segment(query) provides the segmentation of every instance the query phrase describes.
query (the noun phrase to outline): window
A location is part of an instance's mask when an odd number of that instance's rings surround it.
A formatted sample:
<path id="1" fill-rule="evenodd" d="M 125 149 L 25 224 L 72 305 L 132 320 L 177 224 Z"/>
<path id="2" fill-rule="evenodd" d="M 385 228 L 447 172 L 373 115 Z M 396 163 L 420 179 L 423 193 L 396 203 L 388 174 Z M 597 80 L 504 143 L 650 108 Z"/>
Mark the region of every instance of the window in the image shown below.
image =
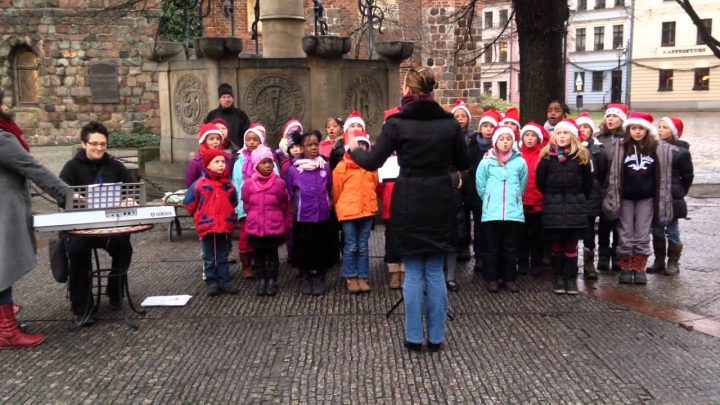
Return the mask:
<path id="1" fill-rule="evenodd" d="M 507 41 L 503 41 L 499 43 L 499 62 L 507 62 L 508 60 L 508 43 Z"/>
<path id="2" fill-rule="evenodd" d="M 493 43 L 489 43 L 485 45 L 484 52 L 484 63 L 492 63 L 493 61 Z"/>
<path id="3" fill-rule="evenodd" d="M 585 73 L 583 72 L 575 72 L 575 82 L 574 80 L 575 88 L 575 92 L 579 93 L 584 91 L 584 87 Z"/>
<path id="4" fill-rule="evenodd" d="M 586 29 L 584 28 L 577 28 L 576 31 L 576 52 L 581 52 L 585 51 L 586 33 Z"/>
<path id="5" fill-rule="evenodd" d="M 24 47 L 20 47 L 13 50 L 15 54 L 13 61 L 16 102 L 19 105 L 37 104 L 39 91 L 39 80 L 37 56 L 28 48 Z"/>
<path id="6" fill-rule="evenodd" d="M 623 0 L 615 0 L 615 7 L 624 7 L 625 5 L 625 1 Z"/>
<path id="7" fill-rule="evenodd" d="M 595 3 L 595 9 L 604 9 L 605 7 L 605 0 L 596 0 Z"/>
<path id="8" fill-rule="evenodd" d="M 507 100 L 508 96 L 507 91 L 507 82 L 503 81 L 499 82 L 498 81 L 499 97 L 499 98 L 503 100 Z"/>
<path id="9" fill-rule="evenodd" d="M 484 23 L 484 28 L 488 29 L 493 27 L 493 12 L 489 11 L 491 12 L 485 12 L 484 15 L 485 25 Z"/>
<path id="10" fill-rule="evenodd" d="M 708 33 L 712 33 L 712 19 L 701 19 L 702 22 L 708 32 Z M 699 28 L 697 31 L 697 35 L 696 44 L 699 45 L 704 45 L 705 43 L 702 38 L 700 32 Z"/>
<path id="11" fill-rule="evenodd" d="M 508 19 L 508 10 L 500 10 L 499 13 L 499 26 L 503 26 L 507 23 Z"/>
<path id="12" fill-rule="evenodd" d="M 675 46 L 675 27 L 676 23 L 674 22 L 662 22 L 661 46 Z"/>
<path id="13" fill-rule="evenodd" d="M 492 95 L 492 82 L 484 82 L 483 85 L 483 93 L 485 94 Z"/>
<path id="14" fill-rule="evenodd" d="M 577 9 L 577 11 L 580 11 L 587 10 L 587 0 L 578 0 Z"/>
<path id="15" fill-rule="evenodd" d="M 594 71 L 596 72 L 592 72 L 592 91 L 594 92 L 598 92 L 603 90 L 603 81 L 604 73 L 601 71 Z"/>
<path id="16" fill-rule="evenodd" d="M 623 47 L 624 27 L 623 25 L 614 25 L 613 28 L 613 49 L 615 49 Z"/>
<path id="17" fill-rule="evenodd" d="M 603 50 L 604 48 L 604 27 L 595 27 L 594 30 L 594 50 Z"/>
<path id="18" fill-rule="evenodd" d="M 710 74 L 710 68 L 697 68 L 693 70 L 695 74 L 694 81 L 694 85 L 693 90 L 709 90 Z"/>
<path id="19" fill-rule="evenodd" d="M 673 78 L 674 72 L 671 68 L 670 70 L 659 70 L 659 84 L 658 91 L 673 91 Z"/>

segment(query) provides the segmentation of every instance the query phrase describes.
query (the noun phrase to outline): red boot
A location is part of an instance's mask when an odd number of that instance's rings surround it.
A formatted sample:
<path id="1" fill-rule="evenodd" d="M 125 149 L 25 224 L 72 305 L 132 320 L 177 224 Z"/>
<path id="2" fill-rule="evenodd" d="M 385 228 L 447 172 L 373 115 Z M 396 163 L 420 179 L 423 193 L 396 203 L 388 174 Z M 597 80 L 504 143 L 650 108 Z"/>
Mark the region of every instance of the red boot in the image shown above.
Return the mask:
<path id="1" fill-rule="evenodd" d="M 27 334 L 19 330 L 19 328 L 15 318 L 13 304 L 9 304 L 0 306 L 0 349 L 19 348 L 37 346 L 45 340 L 45 335 L 40 333 L 34 334 Z"/>

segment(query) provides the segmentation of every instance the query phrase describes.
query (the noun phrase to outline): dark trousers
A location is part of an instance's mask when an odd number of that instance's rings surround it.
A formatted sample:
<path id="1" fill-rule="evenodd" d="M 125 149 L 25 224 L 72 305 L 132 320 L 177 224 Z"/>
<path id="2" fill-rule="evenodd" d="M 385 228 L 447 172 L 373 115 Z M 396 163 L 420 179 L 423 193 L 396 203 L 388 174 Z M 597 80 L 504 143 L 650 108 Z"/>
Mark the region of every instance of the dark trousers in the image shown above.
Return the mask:
<path id="1" fill-rule="evenodd" d="M 536 213 L 525 213 L 525 222 L 520 239 L 518 251 L 518 264 L 523 267 L 534 266 L 541 266 L 543 251 L 543 241 L 542 212 Z"/>
<path id="2" fill-rule="evenodd" d="M 484 225 L 481 220 L 482 220 L 482 209 L 472 210 L 473 224 L 473 246 L 474 254 L 476 262 L 481 262 L 483 259 L 483 253 L 485 250 L 485 236 Z"/>
<path id="3" fill-rule="evenodd" d="M 230 284 L 231 280 L 229 266 L 229 254 L 232 247 L 231 234 L 209 233 L 204 236 L 201 241 L 201 245 L 203 258 L 203 265 L 206 287 L 212 286 L 225 287 Z"/>
<path id="4" fill-rule="evenodd" d="M 130 265 L 133 251 L 129 235 L 107 237 L 70 236 L 67 246 L 69 261 L 69 291 L 72 311 L 76 315 L 84 315 L 93 305 L 92 288 L 92 249 L 105 249 L 112 258 L 111 271 L 108 278 L 107 293 L 111 300 L 118 300 L 124 284 L 118 275 L 121 271 L 126 271 Z"/>
<path id="5" fill-rule="evenodd" d="M 397 241 L 393 238 L 392 233 L 392 225 L 393 223 L 391 218 L 389 218 L 384 221 L 385 229 L 385 252 L 384 261 L 387 263 L 401 263 L 401 257 L 397 253 Z"/>
<path id="6" fill-rule="evenodd" d="M 0 291 L 0 306 L 8 305 L 13 303 L 12 296 L 12 289 L 13 288 L 9 287 L 8 288 L 2 291 Z"/>
<path id="7" fill-rule="evenodd" d="M 509 221 L 490 221 L 482 223 L 486 233 L 486 238 L 485 252 L 483 258 L 484 279 L 488 281 L 496 281 L 501 278 L 504 282 L 512 282 L 516 280 L 517 276 L 516 261 L 517 263 L 517 241 L 523 225 L 521 222 Z"/>
<path id="8" fill-rule="evenodd" d="M 615 249 L 618 243 L 619 239 L 618 233 L 616 227 L 618 221 L 612 221 L 607 219 L 604 214 L 600 216 L 600 220 L 598 230 L 598 244 L 600 248 L 610 248 L 610 236 L 612 233 L 612 248 Z"/>
<path id="9" fill-rule="evenodd" d="M 584 247 L 589 249 L 594 250 L 596 246 L 595 239 L 595 223 L 598 216 L 587 216 L 587 225 L 585 229 L 583 239 L 583 243 Z"/>

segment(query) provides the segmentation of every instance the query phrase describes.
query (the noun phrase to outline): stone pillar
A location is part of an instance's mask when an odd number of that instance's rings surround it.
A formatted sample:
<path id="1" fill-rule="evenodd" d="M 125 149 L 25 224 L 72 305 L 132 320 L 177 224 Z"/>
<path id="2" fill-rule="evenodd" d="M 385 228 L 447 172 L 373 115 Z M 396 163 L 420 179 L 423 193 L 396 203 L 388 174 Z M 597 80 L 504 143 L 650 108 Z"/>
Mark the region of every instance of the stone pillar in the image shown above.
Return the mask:
<path id="1" fill-rule="evenodd" d="M 262 40 L 263 58 L 304 58 L 305 54 L 302 48 L 302 38 L 305 33 L 305 20 L 303 10 L 303 0 L 260 0 L 260 19 L 262 23 Z"/>

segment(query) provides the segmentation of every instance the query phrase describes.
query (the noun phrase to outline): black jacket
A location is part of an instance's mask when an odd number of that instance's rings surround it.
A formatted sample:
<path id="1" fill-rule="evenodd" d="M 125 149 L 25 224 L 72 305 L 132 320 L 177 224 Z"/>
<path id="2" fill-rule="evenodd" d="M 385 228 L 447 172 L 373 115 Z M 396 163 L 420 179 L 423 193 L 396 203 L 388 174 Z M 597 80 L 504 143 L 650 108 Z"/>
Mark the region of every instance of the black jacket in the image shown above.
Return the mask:
<path id="1" fill-rule="evenodd" d="M 604 190 L 607 178 L 609 167 L 608 160 L 608 156 L 602 144 L 591 137 L 588 141 L 587 148 L 592 157 L 593 181 L 592 189 L 588 201 L 588 209 L 589 215 L 598 216 L 602 214 L 602 203 L 604 195 Z"/>
<path id="2" fill-rule="evenodd" d="M 469 169 L 463 173 L 463 194 L 465 199 L 465 203 L 467 207 L 476 212 L 482 210 L 482 201 L 477 193 L 476 186 L 476 172 L 481 160 L 490 148 L 492 142 L 488 142 L 486 145 L 477 141 L 481 136 L 479 132 L 477 132 L 472 134 L 468 143 Z"/>
<path id="3" fill-rule="evenodd" d="M 332 149 L 329 158 L 329 163 L 332 171 L 338 164 L 343 158 L 345 153 L 344 141 L 342 137 L 339 137 Z"/>
<path id="4" fill-rule="evenodd" d="M 247 114 L 242 110 L 233 106 L 226 109 L 219 107 L 209 112 L 205 118 L 204 123 L 207 123 L 217 118 L 223 118 L 228 124 L 228 137 L 232 145 L 233 145 L 238 149 L 242 148 L 244 144 L 244 134 L 250 126 L 250 120 Z"/>
<path id="5" fill-rule="evenodd" d="M 374 147 L 369 152 L 356 147 L 350 154 L 355 162 L 367 170 L 377 170 L 393 152 L 397 151 L 398 162 L 401 169 L 392 196 L 391 215 L 392 221 L 391 236 L 397 238 L 398 256 L 405 256 L 456 251 L 457 233 L 456 213 L 450 171 L 451 166 L 459 170 L 465 170 L 469 167 L 466 144 L 461 134 L 459 125 L 453 116 L 432 100 L 420 100 L 403 105 L 400 112 L 388 118 Z"/>
<path id="6" fill-rule="evenodd" d="M 545 156 L 538 164 L 536 175 L 536 184 L 539 190 L 544 194 L 542 222 L 545 229 L 583 229 L 587 226 L 588 206 L 587 200 L 590 196 L 593 184 L 593 178 L 590 165 L 581 165 L 577 158 L 570 158 L 562 165 L 556 156 Z"/>
<path id="7" fill-rule="evenodd" d="M 675 219 L 682 218 L 687 218 L 687 205 L 684 199 L 688 192 L 693 182 L 694 176 L 694 170 L 689 149 L 690 147 L 689 143 L 681 140 L 676 141 L 677 148 L 673 151 L 672 160 L 672 181 L 671 192 L 673 199 L 673 211 Z"/>
<path id="8" fill-rule="evenodd" d="M 80 150 L 74 157 L 66 163 L 58 176 L 70 186 L 77 186 L 101 183 L 130 183 L 136 181 L 127 168 L 119 161 L 107 153 L 99 160 L 92 160 L 88 158 L 84 150 Z M 99 170 L 104 167 L 101 174 Z M 102 178 L 98 179 L 99 175 L 100 173 Z"/>

